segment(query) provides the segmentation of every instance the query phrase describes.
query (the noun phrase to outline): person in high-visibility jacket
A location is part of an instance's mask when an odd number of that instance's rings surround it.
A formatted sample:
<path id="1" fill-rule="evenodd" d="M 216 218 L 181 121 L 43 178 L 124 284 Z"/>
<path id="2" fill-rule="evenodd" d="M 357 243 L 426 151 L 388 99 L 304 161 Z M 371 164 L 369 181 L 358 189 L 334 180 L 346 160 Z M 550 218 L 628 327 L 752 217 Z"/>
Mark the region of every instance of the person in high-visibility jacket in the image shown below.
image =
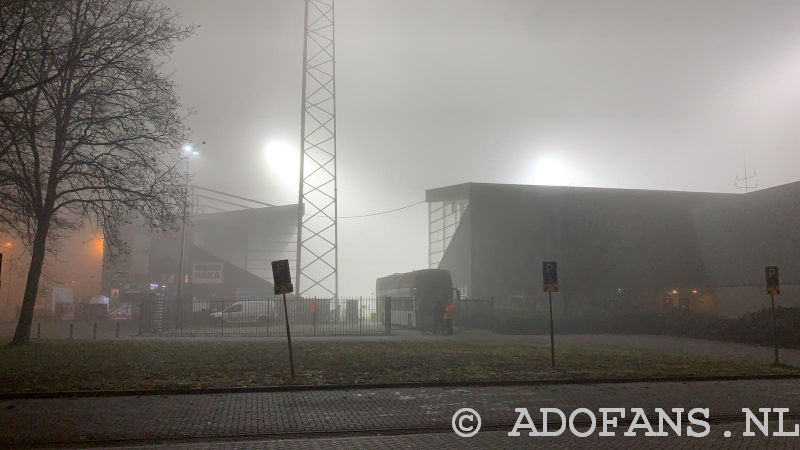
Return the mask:
<path id="1" fill-rule="evenodd" d="M 443 317 L 445 326 L 444 333 L 448 335 L 453 335 L 453 320 L 455 311 L 455 307 L 454 302 L 450 301 L 445 308 Z"/>

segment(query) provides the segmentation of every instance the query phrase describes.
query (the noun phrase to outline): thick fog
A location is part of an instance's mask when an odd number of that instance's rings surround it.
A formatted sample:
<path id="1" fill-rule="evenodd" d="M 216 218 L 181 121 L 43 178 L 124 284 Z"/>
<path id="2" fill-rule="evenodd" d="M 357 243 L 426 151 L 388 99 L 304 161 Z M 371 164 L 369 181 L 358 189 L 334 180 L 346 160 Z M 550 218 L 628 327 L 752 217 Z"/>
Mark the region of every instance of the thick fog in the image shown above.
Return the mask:
<path id="1" fill-rule="evenodd" d="M 347 216 L 386 210 L 423 200 L 425 189 L 470 181 L 735 192 L 734 177 L 755 168 L 760 188 L 796 181 L 800 130 L 795 124 L 800 110 L 800 2 L 681 1 L 660 3 L 633 1 L 578 1 L 560 2 L 436 0 L 337 0 L 336 5 L 336 49 L 339 215 Z M 195 142 L 206 141 L 192 161 L 193 180 L 200 185 L 277 204 L 297 203 L 297 155 L 299 151 L 303 20 L 303 2 L 183 0 L 166 2 L 190 22 L 201 26 L 196 36 L 178 45 L 166 69 L 173 71 L 185 104 L 196 110 L 190 121 Z M 394 214 L 339 222 L 340 295 L 366 295 L 373 292 L 376 276 L 427 267 L 427 208 L 421 205 Z"/>

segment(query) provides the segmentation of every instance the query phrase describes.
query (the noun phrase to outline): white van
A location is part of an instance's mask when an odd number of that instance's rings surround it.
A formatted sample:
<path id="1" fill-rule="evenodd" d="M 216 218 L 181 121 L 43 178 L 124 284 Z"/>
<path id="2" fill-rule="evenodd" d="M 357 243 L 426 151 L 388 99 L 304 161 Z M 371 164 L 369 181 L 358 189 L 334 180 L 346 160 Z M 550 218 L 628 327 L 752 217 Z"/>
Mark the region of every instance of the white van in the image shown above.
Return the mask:
<path id="1" fill-rule="evenodd" d="M 267 325 L 277 319 L 278 315 L 278 303 L 271 300 L 256 300 L 252 301 L 243 301 L 234 303 L 227 308 L 220 312 L 213 313 L 208 317 L 213 321 L 222 321 L 226 324 L 248 324 Z"/>

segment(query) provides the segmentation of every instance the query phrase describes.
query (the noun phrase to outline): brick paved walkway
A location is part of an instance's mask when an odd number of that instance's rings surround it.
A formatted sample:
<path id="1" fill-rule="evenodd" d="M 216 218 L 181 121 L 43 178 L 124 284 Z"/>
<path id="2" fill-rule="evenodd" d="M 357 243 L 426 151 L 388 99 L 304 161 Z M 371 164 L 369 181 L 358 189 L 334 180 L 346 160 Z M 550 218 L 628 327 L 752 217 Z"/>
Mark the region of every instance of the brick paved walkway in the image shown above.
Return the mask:
<path id="1" fill-rule="evenodd" d="M 528 407 L 536 420 L 539 407 L 558 407 L 567 412 L 583 406 L 596 411 L 600 407 L 640 407 L 650 412 L 657 408 L 710 407 L 712 421 L 739 421 L 742 407 L 786 407 L 792 411 L 794 421 L 800 418 L 800 380 L 675 383 L 644 383 L 510 387 L 377 389 L 170 396 L 16 400 L 0 401 L 0 446 L 22 445 L 115 444 L 154 442 L 178 443 L 188 440 L 306 437 L 327 433 L 343 446 L 370 446 L 377 435 L 413 432 L 422 436 L 412 439 L 433 439 L 432 444 L 449 445 L 452 414 L 461 407 L 471 407 L 478 411 L 487 432 L 509 430 L 516 420 L 515 407 Z M 297 448 L 303 441 L 292 440 L 280 443 L 288 448 Z M 385 444 L 391 446 L 401 437 L 393 436 Z"/>
<path id="2" fill-rule="evenodd" d="M 614 438 L 594 436 L 583 438 L 567 435 L 556 437 L 528 437 L 524 435 L 514 438 L 508 437 L 506 431 L 490 431 L 478 434 L 471 438 L 461 438 L 450 432 L 393 435 L 387 436 L 367 436 L 332 438 L 308 438 L 184 444 L 169 444 L 155 447 L 160 448 L 211 450 L 229 449 L 247 450 L 268 448 L 278 450 L 322 450 L 377 449 L 424 449 L 428 448 L 445 449 L 481 448 L 490 449 L 552 449 L 575 448 L 654 449 L 662 448 L 669 449 L 751 449 L 755 448 L 788 449 L 800 447 L 796 437 L 743 437 L 744 427 L 741 423 L 727 423 L 714 425 L 710 434 L 705 438 L 678 437 L 648 438 L 643 436 L 631 437 L 618 436 Z M 725 430 L 733 432 L 730 438 L 725 438 L 723 434 Z M 146 447 L 130 447 L 138 450 Z"/>

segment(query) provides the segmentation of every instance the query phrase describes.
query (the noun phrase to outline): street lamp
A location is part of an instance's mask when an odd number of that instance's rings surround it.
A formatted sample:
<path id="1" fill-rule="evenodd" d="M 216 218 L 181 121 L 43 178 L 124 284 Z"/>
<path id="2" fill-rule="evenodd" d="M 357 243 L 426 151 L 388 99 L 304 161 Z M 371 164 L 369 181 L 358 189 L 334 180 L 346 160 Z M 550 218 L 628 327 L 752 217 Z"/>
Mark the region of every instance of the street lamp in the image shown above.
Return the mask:
<path id="1" fill-rule="evenodd" d="M 5 303 L 7 304 L 9 309 L 11 308 L 11 299 L 10 295 L 11 291 L 12 277 L 13 262 L 14 258 L 10 250 L 13 246 L 12 242 L 9 241 L 2 245 L 3 248 L 9 249 L 8 253 L 7 286 L 7 290 Z M 0 252 L 0 269 L 2 265 L 2 252 Z M 1 270 L 0 271 L 0 284 L 2 275 Z"/>
<path id="2" fill-rule="evenodd" d="M 200 153 L 198 152 L 197 152 L 193 144 L 186 144 L 183 146 L 183 150 L 191 155 L 197 155 Z"/>
<path id="3" fill-rule="evenodd" d="M 188 154 L 186 161 L 185 190 L 185 197 L 183 203 L 180 250 L 179 265 L 178 282 L 176 294 L 178 315 L 178 326 L 182 331 L 182 315 L 183 303 L 182 298 L 184 281 L 184 263 L 186 230 L 188 209 L 189 177 L 190 179 L 190 157 L 200 155 L 192 143 L 188 143 L 183 146 L 183 151 Z"/>

